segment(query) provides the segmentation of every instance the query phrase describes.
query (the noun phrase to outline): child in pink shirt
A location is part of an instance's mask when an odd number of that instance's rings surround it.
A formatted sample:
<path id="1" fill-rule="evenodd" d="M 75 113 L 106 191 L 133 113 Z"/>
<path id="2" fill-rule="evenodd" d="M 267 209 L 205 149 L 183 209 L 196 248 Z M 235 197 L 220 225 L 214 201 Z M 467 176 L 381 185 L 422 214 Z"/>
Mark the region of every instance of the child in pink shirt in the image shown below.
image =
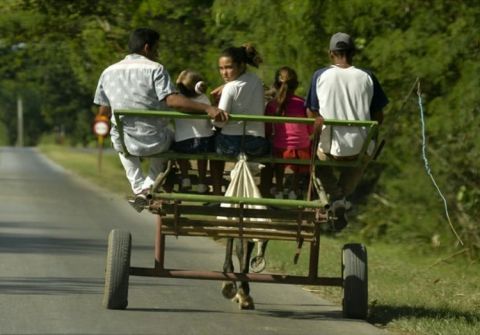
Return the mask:
<path id="1" fill-rule="evenodd" d="M 270 138 L 272 145 L 272 150 L 274 157 L 283 158 L 291 158 L 310 159 L 311 155 L 310 139 L 310 135 L 313 131 L 312 126 L 294 123 L 275 123 L 271 124 L 266 124 L 266 135 Z M 298 81 L 296 72 L 291 68 L 285 67 L 278 69 L 275 76 L 274 87 L 277 91 L 275 98 L 268 103 L 265 114 L 272 116 L 303 117 L 307 117 L 306 109 L 304 106 L 304 99 L 293 94 L 298 86 Z M 283 198 L 285 168 L 290 168 L 293 172 L 292 184 L 288 196 L 289 199 L 297 199 L 299 194 L 299 182 L 301 174 L 306 174 L 310 171 L 308 165 L 281 164 L 274 165 L 276 184 L 275 198 Z"/>

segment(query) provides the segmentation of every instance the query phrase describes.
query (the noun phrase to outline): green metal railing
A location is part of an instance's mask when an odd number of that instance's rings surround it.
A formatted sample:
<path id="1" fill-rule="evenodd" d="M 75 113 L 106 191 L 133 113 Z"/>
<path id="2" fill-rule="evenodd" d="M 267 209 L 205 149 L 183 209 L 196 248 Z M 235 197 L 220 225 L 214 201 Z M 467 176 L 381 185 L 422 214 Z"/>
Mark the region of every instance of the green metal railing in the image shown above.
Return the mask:
<path id="1" fill-rule="evenodd" d="M 323 208 L 322 204 L 316 201 L 294 200 L 283 199 L 265 198 L 230 197 L 211 195 L 207 196 L 202 194 L 174 193 L 159 193 L 155 195 L 157 199 L 177 201 L 203 202 L 207 201 L 214 203 L 226 203 L 240 205 L 240 204 L 247 205 L 279 206 L 278 205 L 285 207 L 308 208 Z"/>
<path id="2" fill-rule="evenodd" d="M 377 136 L 378 130 L 378 123 L 375 121 L 353 121 L 326 119 L 323 124 L 333 126 L 358 127 L 364 127 L 368 130 L 366 139 L 356 160 L 346 161 L 333 160 L 323 161 L 316 159 L 314 163 L 318 165 L 345 166 L 356 166 L 360 165 L 372 140 Z M 193 114 L 175 111 L 120 109 L 114 111 L 114 116 L 125 155 L 129 155 L 124 140 L 122 118 L 130 116 L 143 117 L 159 117 L 169 119 L 211 119 L 205 114 Z M 230 114 L 229 120 L 236 121 L 253 122 L 276 123 L 288 123 L 309 124 L 313 125 L 314 118 L 307 118 L 276 116 L 269 116 Z M 162 157 L 168 159 L 202 159 L 232 161 L 232 157 L 218 155 L 214 153 L 198 154 L 183 154 L 170 151 L 153 155 L 156 157 Z M 309 165 L 313 162 L 310 160 L 276 158 L 270 155 L 268 156 L 249 158 L 250 161 L 262 163 L 280 163 Z"/>

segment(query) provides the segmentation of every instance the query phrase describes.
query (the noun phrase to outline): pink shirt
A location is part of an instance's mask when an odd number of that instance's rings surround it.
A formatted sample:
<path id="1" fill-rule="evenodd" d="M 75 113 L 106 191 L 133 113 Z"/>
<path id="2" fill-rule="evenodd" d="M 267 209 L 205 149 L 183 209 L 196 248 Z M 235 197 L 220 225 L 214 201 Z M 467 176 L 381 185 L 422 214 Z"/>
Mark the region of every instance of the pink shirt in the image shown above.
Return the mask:
<path id="1" fill-rule="evenodd" d="M 266 124 L 266 131 L 267 135 L 272 141 L 272 147 L 284 149 L 297 149 L 308 148 L 310 145 L 309 135 L 313 132 L 313 127 L 309 125 L 292 123 L 275 123 L 273 124 Z M 287 102 L 285 112 L 285 116 L 292 117 L 307 117 L 304 105 L 304 99 L 295 95 L 287 96 Z M 274 116 L 276 110 L 277 104 L 275 100 L 271 100 L 267 105 L 265 114 L 267 115 Z"/>

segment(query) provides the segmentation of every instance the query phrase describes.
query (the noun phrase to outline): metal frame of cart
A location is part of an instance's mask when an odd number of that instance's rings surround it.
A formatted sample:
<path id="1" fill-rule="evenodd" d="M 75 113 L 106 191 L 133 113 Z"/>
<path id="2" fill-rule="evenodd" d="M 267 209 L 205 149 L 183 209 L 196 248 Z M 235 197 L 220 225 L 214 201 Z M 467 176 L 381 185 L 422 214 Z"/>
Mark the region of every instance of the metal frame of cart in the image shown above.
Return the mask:
<path id="1" fill-rule="evenodd" d="M 113 229 L 109 235 L 105 279 L 104 306 L 110 309 L 126 309 L 128 302 L 128 288 L 129 276 L 143 276 L 167 278 L 181 278 L 207 280 L 238 281 L 308 285 L 340 286 L 344 288 L 343 305 L 344 316 L 350 318 L 366 318 L 368 309 L 368 279 L 367 254 L 365 246 L 357 243 L 347 244 L 342 248 L 341 277 L 323 277 L 318 275 L 319 252 L 322 226 L 334 219 L 327 209 L 328 203 L 318 180 L 314 177 L 314 185 L 319 198 L 314 200 L 290 200 L 263 198 L 248 198 L 190 194 L 186 193 L 163 193 L 158 191 L 158 186 L 164 181 L 165 173 L 156 179 L 148 208 L 156 219 L 154 266 L 150 268 L 130 266 L 131 248 L 131 232 Z M 169 269 L 164 266 L 166 236 L 189 236 L 251 238 L 294 241 L 300 246 L 305 242 L 310 243 L 309 262 L 309 269 L 307 276 L 296 276 L 285 274 L 271 274 L 206 271 L 183 269 Z M 315 159 L 313 165 L 355 166 L 361 164 L 369 144 L 377 134 L 378 126 L 375 121 L 351 121 L 325 120 L 325 125 L 357 127 L 365 127 L 368 131 L 364 145 L 357 159 L 353 161 L 322 161 Z M 122 118 L 126 116 L 144 116 L 174 118 L 208 118 L 204 115 L 168 111 L 117 110 L 114 114 L 123 144 Z M 231 119 L 248 122 L 314 123 L 312 118 L 299 118 L 241 115 L 231 115 Z M 168 152 L 154 156 L 170 159 L 203 159 L 231 161 L 233 159 L 214 154 L 190 155 Z M 312 164 L 310 160 L 279 159 L 268 156 L 248 160 L 263 163 L 283 163 Z M 205 202 L 227 203 L 237 206 L 214 208 L 203 206 Z M 253 222 L 244 218 L 265 218 L 269 221 Z M 248 205 L 263 205 L 267 209 L 251 209 Z M 124 144 L 124 151 L 128 153 Z"/>

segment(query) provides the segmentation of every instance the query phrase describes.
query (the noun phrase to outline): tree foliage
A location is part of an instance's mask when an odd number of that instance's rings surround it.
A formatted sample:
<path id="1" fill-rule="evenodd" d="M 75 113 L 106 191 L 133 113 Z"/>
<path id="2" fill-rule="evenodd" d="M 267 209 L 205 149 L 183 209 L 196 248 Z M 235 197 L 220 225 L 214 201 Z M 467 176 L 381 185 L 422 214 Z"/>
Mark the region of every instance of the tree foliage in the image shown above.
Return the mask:
<path id="1" fill-rule="evenodd" d="M 317 68 L 328 64 L 327 48 L 329 36 L 336 31 L 345 31 L 355 37 L 358 49 L 354 65 L 373 69 L 390 99 L 382 132 L 387 144 L 378 161 L 372 165 L 356 195 L 357 200 L 364 203 L 356 218 L 366 238 L 382 238 L 428 244 L 433 240 L 442 246 L 455 246 L 455 241 L 447 224 L 443 202 L 426 173 L 422 156 L 422 137 L 417 92 L 421 93 L 426 121 L 426 152 L 432 172 L 445 196 L 453 223 L 466 245 L 471 256 L 476 256 L 480 247 L 479 209 L 480 205 L 480 93 L 480 56 L 480 5 L 475 0 L 408 0 L 402 1 L 360 0 L 189 0 L 167 1 L 143 0 L 76 0 L 4 0 L 1 5 L 0 30 L 0 123 L 4 123 L 10 145 L 16 142 L 16 102 L 19 95 L 25 98 L 26 143 L 34 145 L 42 134 L 62 128 L 74 143 L 86 143 L 93 138 L 90 127 L 94 112 L 92 99 L 99 75 L 106 66 L 125 57 L 128 33 L 135 27 L 150 26 L 161 33 L 160 59 L 174 78 L 183 68 L 192 68 L 204 74 L 212 88 L 221 82 L 217 72 L 217 58 L 222 48 L 253 41 L 266 62 L 257 71 L 267 86 L 272 83 L 275 69 L 286 64 L 297 70 L 301 83 L 298 93 L 302 95 L 308 88 L 310 77 Z M 418 77 L 420 87 L 414 85 Z"/>

